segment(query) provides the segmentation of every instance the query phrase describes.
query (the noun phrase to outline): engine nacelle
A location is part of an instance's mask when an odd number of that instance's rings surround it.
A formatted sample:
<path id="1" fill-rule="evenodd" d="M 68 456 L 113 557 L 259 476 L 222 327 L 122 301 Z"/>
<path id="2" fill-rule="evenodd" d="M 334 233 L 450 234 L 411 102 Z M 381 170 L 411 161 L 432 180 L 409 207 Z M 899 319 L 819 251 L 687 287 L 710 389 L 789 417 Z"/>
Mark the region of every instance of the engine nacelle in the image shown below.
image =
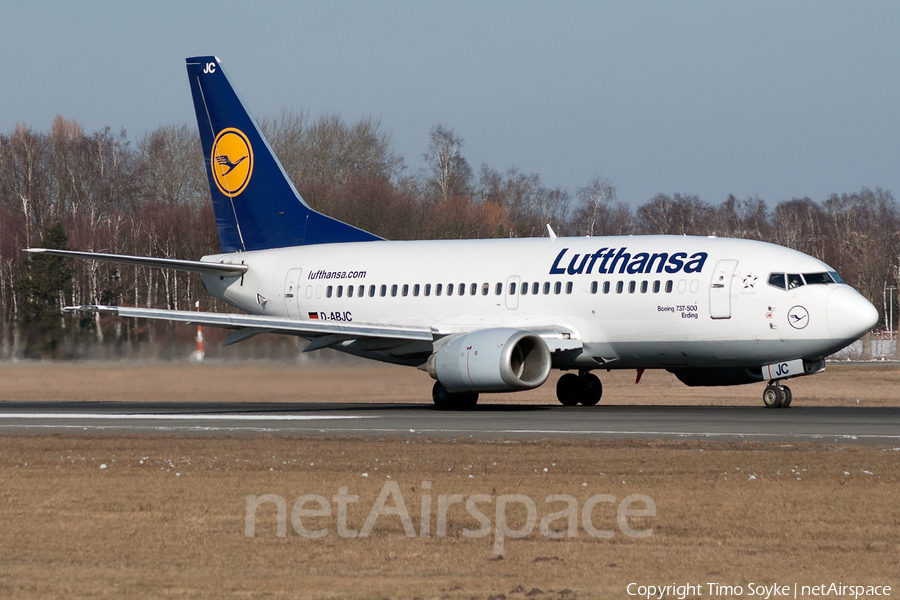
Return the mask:
<path id="1" fill-rule="evenodd" d="M 437 351 L 429 357 L 426 367 L 427 372 L 450 392 L 506 392 L 533 389 L 543 384 L 549 376 L 551 365 L 551 354 L 545 341 L 535 333 L 511 328 L 493 328 L 445 338 Z"/>

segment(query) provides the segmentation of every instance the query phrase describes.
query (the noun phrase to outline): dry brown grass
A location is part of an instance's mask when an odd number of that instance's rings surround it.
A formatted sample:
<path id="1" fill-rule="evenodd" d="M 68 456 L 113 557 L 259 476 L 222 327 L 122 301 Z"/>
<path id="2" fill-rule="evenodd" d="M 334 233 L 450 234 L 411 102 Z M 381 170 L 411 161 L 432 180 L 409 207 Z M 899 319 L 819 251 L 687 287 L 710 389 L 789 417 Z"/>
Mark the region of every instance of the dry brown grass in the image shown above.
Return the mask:
<path id="1" fill-rule="evenodd" d="M 257 438 L 207 439 L 120 437 L 0 436 L 0 597 L 64 598 L 95 597 L 449 598 L 624 598 L 627 583 L 864 583 L 900 586 L 900 452 L 887 448 L 806 445 L 557 441 L 529 442 Z M 0 396 L 3 400 L 142 401 L 429 402 L 430 378 L 415 370 L 373 365 L 352 368 L 317 362 L 297 365 L 236 363 L 138 366 L 131 364 L 25 364 L 0 366 Z M 582 507 L 589 496 L 643 494 L 655 500 L 658 516 L 631 520 L 633 528 L 653 527 L 652 537 L 596 539 L 580 528 L 575 538 L 551 541 L 536 530 L 524 539 L 507 539 L 502 561 L 493 554 L 493 538 L 466 538 L 461 531 L 479 526 L 460 504 L 451 509 L 447 537 L 435 537 L 438 495 L 517 494 L 533 498 L 540 518 L 563 507 L 543 503 L 548 494 L 571 494 Z M 349 527 L 359 530 L 386 481 L 397 481 L 418 532 L 423 480 L 432 482 L 431 537 L 407 539 L 397 516 L 380 516 L 370 538 L 339 538 L 334 516 L 305 519 L 307 526 L 329 531 L 323 539 L 304 539 L 288 525 L 286 538 L 276 537 L 275 507 L 266 504 L 257 513 L 255 538 L 244 537 L 246 495 L 278 494 L 291 506 L 302 494 L 336 495 L 342 486 L 361 498 L 349 507 Z M 898 369 L 831 366 L 825 374 L 792 382 L 797 403 L 828 405 L 898 405 Z M 632 372 L 603 374 L 608 403 L 759 405 L 760 388 L 688 389 L 665 373 L 647 372 L 640 386 L 634 386 Z M 487 402 L 556 403 L 552 383 L 528 394 L 485 396 Z M 599 528 L 615 528 L 614 507 L 601 503 L 593 513 Z M 494 523 L 492 503 L 480 506 Z"/>
<path id="2" fill-rule="evenodd" d="M 0 437 L 0 597 L 113 597 L 474 598 L 503 594 L 508 598 L 552 598 L 624 597 L 627 583 L 831 583 L 900 584 L 900 452 L 880 448 L 696 443 L 496 442 L 404 440 L 212 439 L 32 436 Z M 543 504 L 548 494 L 572 494 L 581 506 L 592 494 L 647 495 L 655 501 L 658 515 L 629 521 L 637 529 L 653 527 L 652 537 L 634 540 L 617 532 L 612 539 L 595 539 L 580 529 L 576 537 L 552 541 L 535 532 L 523 539 L 507 539 L 502 561 L 494 556 L 491 538 L 463 538 L 461 528 L 479 526 L 460 504 L 450 511 L 448 537 L 435 538 L 437 495 L 510 494 L 526 494 L 536 502 L 539 518 L 562 507 Z M 418 532 L 421 496 L 431 493 L 431 537 L 407 539 L 397 516 L 381 516 L 368 539 L 339 538 L 334 517 L 305 518 L 304 525 L 329 531 L 323 539 L 307 539 L 294 532 L 288 520 L 287 537 L 276 537 L 276 510 L 268 504 L 257 511 L 255 538 L 244 537 L 246 495 L 278 494 L 291 506 L 302 495 L 312 493 L 332 498 L 343 486 L 361 499 L 348 510 L 348 526 L 360 530 L 385 481 L 397 481 Z M 615 528 L 614 507 L 602 503 L 593 511 L 597 528 Z M 493 523 L 492 504 L 481 505 Z M 422 491 L 422 481 L 432 481 L 431 492 Z"/>
<path id="3" fill-rule="evenodd" d="M 0 400 L 41 401 L 45 400 L 86 401 L 200 402 L 215 401 L 431 403 L 432 378 L 417 369 L 361 361 L 348 364 L 314 359 L 297 364 L 229 362 L 195 364 L 175 363 L 66 363 L 0 364 Z M 720 388 L 688 388 L 666 371 L 646 371 L 639 385 L 635 385 L 635 370 L 606 372 L 597 371 L 604 384 L 603 404 L 757 406 L 761 404 L 762 384 Z M 860 398 L 863 406 L 900 406 L 900 368 L 887 366 L 850 366 L 838 364 L 829 366 L 823 374 L 790 380 L 796 405 L 835 406 L 856 406 L 855 399 Z M 561 373 L 555 372 L 547 383 L 535 390 L 513 394 L 483 394 L 480 403 L 557 404 L 554 384 Z"/>

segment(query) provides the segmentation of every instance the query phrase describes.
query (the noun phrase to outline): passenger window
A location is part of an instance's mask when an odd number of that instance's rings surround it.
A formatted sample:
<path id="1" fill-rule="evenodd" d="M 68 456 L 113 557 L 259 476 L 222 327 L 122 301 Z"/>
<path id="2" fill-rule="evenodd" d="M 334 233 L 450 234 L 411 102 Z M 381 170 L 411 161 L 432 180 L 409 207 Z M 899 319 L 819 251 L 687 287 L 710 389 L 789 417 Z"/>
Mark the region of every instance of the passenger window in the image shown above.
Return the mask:
<path id="1" fill-rule="evenodd" d="M 452 284 L 448 284 L 447 289 L 447 294 L 448 296 L 452 296 L 454 292 L 454 284 L 450 283 Z"/>
<path id="2" fill-rule="evenodd" d="M 350 285 L 347 289 L 347 296 L 348 298 L 353 297 L 354 293 L 354 286 Z"/>
<path id="3" fill-rule="evenodd" d="M 517 286 L 516 282 L 511 282 L 509 288 L 509 293 L 510 295 L 514 295 L 516 294 Z"/>
<path id="4" fill-rule="evenodd" d="M 527 295 L 528 293 L 529 284 L 527 282 L 523 282 L 521 290 L 521 294 L 523 295 Z"/>
<path id="5" fill-rule="evenodd" d="M 653 286 L 653 293 L 659 293 L 660 291 L 660 281 L 656 280 L 658 281 L 654 281 Z"/>
<path id="6" fill-rule="evenodd" d="M 484 283 L 482 287 L 482 295 L 486 296 L 489 292 L 489 285 L 488 283 Z M 474 295 L 474 291 L 473 289 L 473 293 Z"/>
<path id="7" fill-rule="evenodd" d="M 646 281 L 642 281 L 640 289 L 641 293 L 647 293 L 648 289 L 648 282 Z"/>
<path id="8" fill-rule="evenodd" d="M 337 286 L 337 296 L 338 298 L 342 297 L 343 293 L 343 286 Z"/>
<path id="9" fill-rule="evenodd" d="M 409 292 L 409 286 L 408 284 L 404 284 L 402 288 L 402 296 L 407 296 Z"/>
<path id="10" fill-rule="evenodd" d="M 374 297 L 375 295 L 376 286 L 374 285 L 370 285 L 369 288 L 369 297 Z"/>
<path id="11" fill-rule="evenodd" d="M 634 293 L 636 289 L 636 284 L 634 281 L 630 281 L 629 284 L 629 293 Z"/>
<path id="12" fill-rule="evenodd" d="M 562 286 L 561 282 L 557 281 L 554 285 L 554 294 L 560 294 L 561 292 Z"/>
<path id="13" fill-rule="evenodd" d="M 618 281 L 616 287 L 616 293 L 620 294 L 623 293 L 624 289 L 624 284 L 622 281 Z"/>
<path id="14" fill-rule="evenodd" d="M 465 295 L 465 284 L 461 283 L 459 284 L 458 285 L 458 295 L 463 296 Z"/>
<path id="15" fill-rule="evenodd" d="M 782 273 L 774 273 L 769 276 L 768 280 L 768 284 L 772 286 L 783 290 L 786 289 L 786 284 L 785 275 Z"/>
<path id="16" fill-rule="evenodd" d="M 424 288 L 424 294 L 426 297 L 430 296 L 431 292 L 431 284 L 426 284 Z"/>
<path id="17" fill-rule="evenodd" d="M 550 284 L 549 282 L 545 282 L 543 286 L 543 294 L 546 295 L 550 293 Z"/>
<path id="18" fill-rule="evenodd" d="M 532 283 L 532 295 L 537 295 L 539 291 L 539 285 L 541 285 L 537 282 Z"/>
<path id="19" fill-rule="evenodd" d="M 681 279 L 683 280 L 679 280 L 677 288 L 678 293 L 681 294 L 685 293 L 687 286 L 686 280 Z"/>
<path id="20" fill-rule="evenodd" d="M 417 297 L 419 295 L 420 289 L 420 285 L 418 284 L 414 284 L 413 289 L 413 296 Z"/>
<path id="21" fill-rule="evenodd" d="M 603 285 L 603 292 L 604 294 L 608 294 L 610 291 L 610 283 L 609 281 L 605 281 Z"/>
<path id="22" fill-rule="evenodd" d="M 591 292 L 592 294 L 596 294 L 598 291 L 598 283 L 597 281 L 593 281 L 591 285 Z"/>
<path id="23" fill-rule="evenodd" d="M 398 286 L 397 284 L 393 284 L 391 288 L 391 295 L 392 297 L 396 297 L 398 292 Z"/>
<path id="24" fill-rule="evenodd" d="M 327 298 L 331 298 L 333 293 L 333 287 L 331 286 L 327 286 L 326 291 L 326 296 Z"/>
<path id="25" fill-rule="evenodd" d="M 477 293 L 477 284 L 473 282 L 470 286 L 470 295 L 475 296 Z M 485 296 L 487 292 L 485 288 Z"/>
<path id="26" fill-rule="evenodd" d="M 502 283 L 497 283 L 495 287 L 495 295 L 501 295 L 502 293 L 503 287 Z M 512 284 L 512 292 L 510 293 L 514 293 L 515 288 L 515 284 Z"/>
<path id="27" fill-rule="evenodd" d="M 697 293 L 699 289 L 699 280 L 695 280 L 697 279 L 691 281 L 690 288 L 691 293 Z"/>
<path id="28" fill-rule="evenodd" d="M 802 277 L 798 274 L 787 274 L 788 285 L 788 289 L 793 289 L 804 285 Z"/>
<path id="29" fill-rule="evenodd" d="M 669 279 L 666 283 L 665 289 L 666 293 L 672 293 L 673 289 L 673 281 Z"/>
<path id="30" fill-rule="evenodd" d="M 573 290 L 573 282 L 570 281 L 566 283 L 566 292 L 567 294 L 571 294 Z"/>
<path id="31" fill-rule="evenodd" d="M 435 293 L 437 296 L 441 296 L 442 292 L 442 284 L 436 284 L 435 289 Z"/>

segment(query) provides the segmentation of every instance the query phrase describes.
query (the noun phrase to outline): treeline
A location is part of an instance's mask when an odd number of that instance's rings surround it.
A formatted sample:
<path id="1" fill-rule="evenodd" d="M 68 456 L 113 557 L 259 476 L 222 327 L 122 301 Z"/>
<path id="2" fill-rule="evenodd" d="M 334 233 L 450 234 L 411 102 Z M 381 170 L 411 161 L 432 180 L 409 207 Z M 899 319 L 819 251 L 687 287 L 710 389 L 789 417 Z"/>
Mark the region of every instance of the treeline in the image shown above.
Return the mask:
<path id="1" fill-rule="evenodd" d="M 710 235 L 756 239 L 791 247 L 823 259 L 884 312 L 884 288 L 897 285 L 900 254 L 900 213 L 891 191 L 867 188 L 818 200 L 807 198 L 785 200 L 770 208 L 762 198 L 728 198 L 714 205 L 694 195 L 659 194 L 633 210 L 618 200 L 613 182 L 600 176 L 573 191 L 545 186 L 537 174 L 524 173 L 513 167 L 500 171 L 486 164 L 475 170 L 464 157 L 464 141 L 451 129 L 436 125 L 428 135 L 428 149 L 414 167 L 394 150 L 391 135 L 373 118 L 349 123 L 335 115 L 312 119 L 305 113 L 285 112 L 260 124 L 301 195 L 313 208 L 388 239 L 447 239 L 544 236 L 549 223 L 560 236 L 651 234 Z M 57 117 L 48 134 L 19 125 L 10 134 L 0 134 L 0 358 L 52 356 L 81 357 L 102 346 L 122 356 L 148 344 L 160 347 L 193 339 L 190 327 L 86 315 L 60 316 L 60 306 L 83 304 L 115 304 L 178 309 L 229 310 L 203 291 L 198 277 L 183 273 L 89 261 L 71 262 L 22 254 L 21 248 L 44 245 L 91 251 L 193 259 L 220 251 L 199 138 L 193 126 L 163 126 L 131 142 L 124 132 L 100 131 L 86 134 L 77 122 Z"/>

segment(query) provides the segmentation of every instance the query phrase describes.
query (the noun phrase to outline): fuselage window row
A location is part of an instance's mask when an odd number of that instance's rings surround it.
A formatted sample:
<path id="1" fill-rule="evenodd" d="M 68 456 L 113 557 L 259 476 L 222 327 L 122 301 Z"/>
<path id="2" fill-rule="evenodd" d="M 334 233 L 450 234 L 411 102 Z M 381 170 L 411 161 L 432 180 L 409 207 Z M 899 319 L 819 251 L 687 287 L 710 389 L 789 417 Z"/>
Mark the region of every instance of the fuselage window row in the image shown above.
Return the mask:
<path id="1" fill-rule="evenodd" d="M 564 288 L 566 294 L 572 294 L 574 290 L 574 283 L 568 280 L 563 287 L 563 281 L 554 282 L 524 282 L 519 285 L 515 282 L 509 282 L 507 291 L 509 295 L 515 295 L 518 291 L 520 295 L 538 295 L 561 294 Z M 359 297 L 388 296 L 388 286 L 384 284 L 377 286 L 373 284 L 368 286 L 368 295 L 365 285 L 352 286 L 326 286 L 326 298 L 342 298 L 346 294 L 346 298 Z M 430 297 L 433 291 L 435 296 L 442 296 L 445 289 L 444 284 L 401 284 L 391 284 L 389 294 L 393 297 L 400 295 L 404 297 L 411 295 L 415 297 L 423 296 Z M 627 282 L 627 292 L 632 294 L 638 291 L 643 294 L 648 292 L 659 293 L 664 289 L 665 293 L 672 293 L 674 289 L 674 282 L 668 279 L 663 287 L 662 281 L 656 280 L 651 283 L 645 280 L 640 282 L 632 281 Z M 593 281 L 590 286 L 590 294 L 609 294 L 612 290 L 611 282 L 605 281 L 601 286 L 599 282 Z M 446 296 L 453 296 L 455 291 L 460 296 L 466 296 L 467 285 L 463 283 L 457 284 L 446 284 Z M 770 277 L 769 284 L 784 289 L 784 274 L 775 274 Z M 615 293 L 620 294 L 625 293 L 626 283 L 618 280 L 615 284 Z M 494 287 L 494 296 L 503 295 L 504 284 L 498 281 Z M 477 296 L 479 287 L 475 282 L 468 286 L 469 295 Z M 481 288 L 481 296 L 488 296 L 490 292 L 490 283 L 482 283 Z M 311 297 L 311 285 L 308 289 L 307 297 Z M 679 290 L 685 285 L 680 281 Z"/>

